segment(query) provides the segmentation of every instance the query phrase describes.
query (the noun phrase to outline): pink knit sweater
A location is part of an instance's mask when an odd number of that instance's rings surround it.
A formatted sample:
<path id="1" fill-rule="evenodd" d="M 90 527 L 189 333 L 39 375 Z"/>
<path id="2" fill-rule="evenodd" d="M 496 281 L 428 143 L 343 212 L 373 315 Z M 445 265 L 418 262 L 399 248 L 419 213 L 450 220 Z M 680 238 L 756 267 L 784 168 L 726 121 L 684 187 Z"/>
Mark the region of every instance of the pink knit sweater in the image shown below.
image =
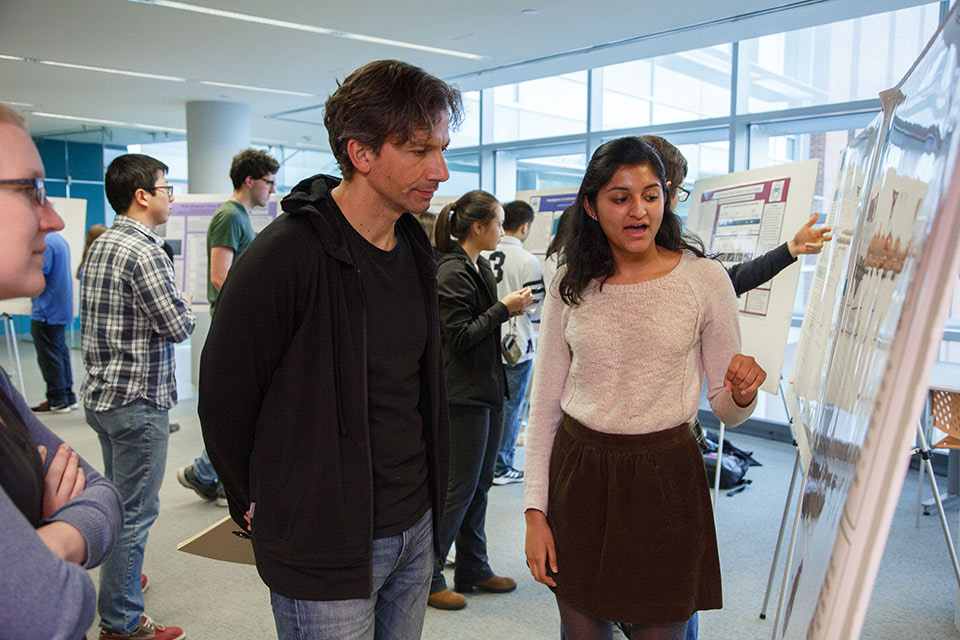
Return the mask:
<path id="1" fill-rule="evenodd" d="M 660 278 L 636 284 L 593 287 L 577 307 L 566 306 L 558 296 L 556 278 L 544 304 L 534 370 L 525 469 L 525 507 L 547 511 L 549 464 L 553 443 L 564 412 L 595 431 L 622 434 L 641 434 L 667 429 L 693 420 L 697 413 L 702 381 L 706 373 L 709 401 L 714 414 L 728 426 L 736 426 L 751 416 L 757 400 L 747 407 L 738 407 L 724 387 L 724 377 L 731 358 L 741 349 L 736 299 L 730 279 L 720 263 L 685 253 L 675 269 Z"/>

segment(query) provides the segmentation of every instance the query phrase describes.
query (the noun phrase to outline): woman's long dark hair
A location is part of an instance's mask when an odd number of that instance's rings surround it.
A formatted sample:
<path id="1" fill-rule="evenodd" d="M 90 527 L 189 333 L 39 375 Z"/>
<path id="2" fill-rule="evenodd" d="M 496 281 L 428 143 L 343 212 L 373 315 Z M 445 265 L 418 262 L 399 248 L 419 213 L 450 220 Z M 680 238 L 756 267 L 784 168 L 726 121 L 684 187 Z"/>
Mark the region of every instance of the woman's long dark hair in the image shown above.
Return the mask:
<path id="1" fill-rule="evenodd" d="M 621 167 L 650 166 L 663 188 L 664 216 L 654 241 L 658 247 L 674 251 L 688 251 L 699 257 L 705 257 L 703 242 L 695 236 L 684 232 L 679 217 L 671 210 L 662 161 L 653 148 L 636 137 L 626 137 L 606 142 L 595 151 L 587 168 L 578 193 L 569 227 L 561 240 L 563 244 L 558 265 L 564 267 L 559 286 L 560 296 L 567 305 L 576 306 L 583 300 L 584 293 L 594 280 L 599 280 L 601 286 L 614 272 L 615 265 L 609 242 L 599 223 L 588 217 L 584 204 L 587 200 L 596 210 L 597 195 Z"/>
<path id="2" fill-rule="evenodd" d="M 474 222 L 485 224 L 494 218 L 499 203 L 495 196 L 482 190 L 473 190 L 463 195 L 456 201 L 445 206 L 439 214 L 434 230 L 435 238 L 435 247 L 442 252 L 452 251 L 456 245 L 470 234 Z"/>

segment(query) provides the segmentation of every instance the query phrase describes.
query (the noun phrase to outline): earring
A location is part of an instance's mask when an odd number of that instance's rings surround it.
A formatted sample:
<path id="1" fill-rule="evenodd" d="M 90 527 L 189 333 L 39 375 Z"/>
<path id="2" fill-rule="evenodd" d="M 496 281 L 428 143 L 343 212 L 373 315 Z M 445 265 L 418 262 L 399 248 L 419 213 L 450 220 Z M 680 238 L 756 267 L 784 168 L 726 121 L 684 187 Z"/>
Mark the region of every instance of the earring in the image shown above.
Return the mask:
<path id="1" fill-rule="evenodd" d="M 590 218 L 596 222 L 598 222 L 598 217 L 595 215 L 590 215 L 588 214 Z"/>

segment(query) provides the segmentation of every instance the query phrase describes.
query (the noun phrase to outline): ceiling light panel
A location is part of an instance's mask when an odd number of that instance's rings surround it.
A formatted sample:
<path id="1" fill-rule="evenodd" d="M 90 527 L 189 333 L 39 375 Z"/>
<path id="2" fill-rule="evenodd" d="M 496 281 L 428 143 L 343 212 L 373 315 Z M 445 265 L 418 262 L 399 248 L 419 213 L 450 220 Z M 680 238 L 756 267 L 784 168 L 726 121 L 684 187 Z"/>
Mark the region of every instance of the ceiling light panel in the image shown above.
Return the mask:
<path id="1" fill-rule="evenodd" d="M 24 62 L 48 66 L 126 76 L 148 79 L 184 83 L 188 83 L 266 93 L 286 95 L 301 97 L 316 97 L 316 94 L 289 90 L 277 89 L 247 85 L 204 80 L 193 80 L 180 77 L 100 67 L 17 56 L 0 54 L 0 60 L 5 60 L 17 62 Z"/>
<path id="2" fill-rule="evenodd" d="M 474 60 L 487 60 L 489 56 L 447 49 L 383 38 L 323 27 L 292 22 L 185 3 L 172 0 L 127 0 L 130 2 L 191 12 L 216 17 L 317 34 L 370 43 L 403 48 Z"/>

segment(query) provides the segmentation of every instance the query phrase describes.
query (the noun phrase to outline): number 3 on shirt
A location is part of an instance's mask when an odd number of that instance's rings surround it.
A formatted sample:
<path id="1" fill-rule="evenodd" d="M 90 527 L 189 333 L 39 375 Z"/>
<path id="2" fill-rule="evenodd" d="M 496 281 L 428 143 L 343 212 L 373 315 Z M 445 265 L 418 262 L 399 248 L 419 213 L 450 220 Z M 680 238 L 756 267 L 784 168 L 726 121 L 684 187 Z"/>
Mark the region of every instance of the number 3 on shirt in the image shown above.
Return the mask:
<path id="1" fill-rule="evenodd" d="M 496 251 L 490 254 L 489 260 L 495 273 L 497 283 L 501 282 L 503 278 L 503 269 L 502 269 L 505 258 L 505 254 L 500 251 Z"/>

